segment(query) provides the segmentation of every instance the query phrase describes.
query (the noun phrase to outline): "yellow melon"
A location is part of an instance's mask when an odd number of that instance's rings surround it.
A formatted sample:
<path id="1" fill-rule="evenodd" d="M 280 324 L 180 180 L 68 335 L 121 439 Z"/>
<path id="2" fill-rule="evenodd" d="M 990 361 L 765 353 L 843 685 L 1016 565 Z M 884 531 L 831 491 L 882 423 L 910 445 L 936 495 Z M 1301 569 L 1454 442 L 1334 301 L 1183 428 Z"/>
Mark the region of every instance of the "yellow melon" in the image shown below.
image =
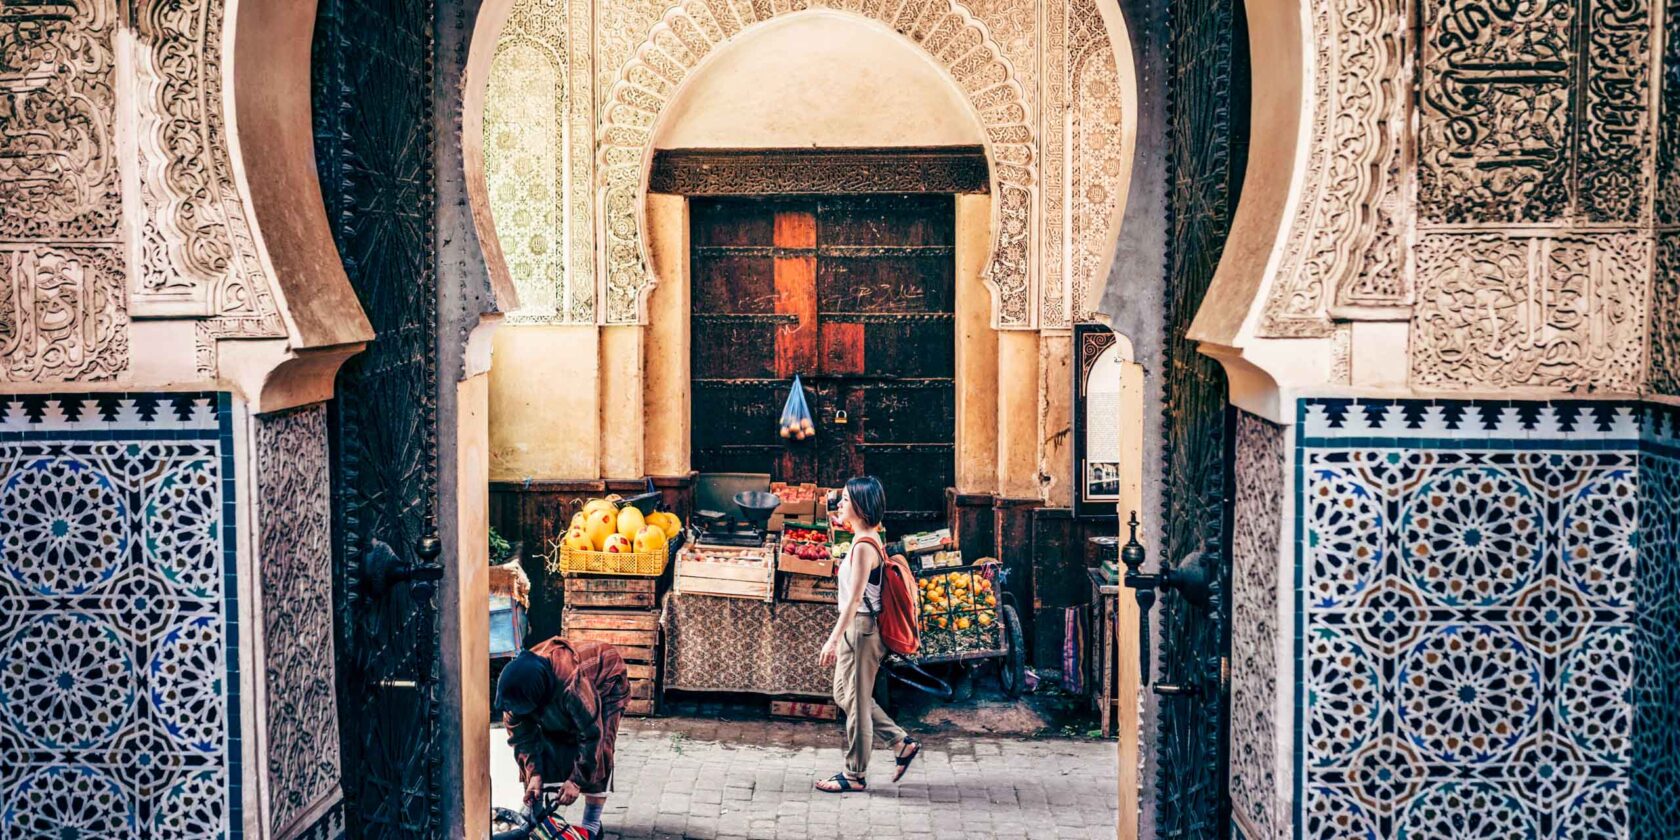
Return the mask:
<path id="1" fill-rule="evenodd" d="M 592 499 L 586 503 L 582 509 L 582 513 L 586 516 L 595 510 L 602 509 L 616 513 L 616 506 L 613 502 L 603 499 Z"/>
<path id="2" fill-rule="evenodd" d="M 568 550 L 577 551 L 595 551 L 595 546 L 585 531 L 582 527 L 572 527 L 566 534 L 563 541 L 563 547 Z"/>
<path id="3" fill-rule="evenodd" d="M 585 513 L 581 511 L 574 513 L 574 514 L 570 521 L 568 528 L 582 528 L 585 524 Z"/>
<path id="4" fill-rule="evenodd" d="M 618 512 L 617 523 L 617 532 L 628 540 L 634 538 L 646 525 L 645 519 L 640 511 L 636 508 L 627 506 Z"/>
<path id="5" fill-rule="evenodd" d="M 611 512 L 600 508 L 588 514 L 585 519 L 585 532 L 596 550 L 602 550 L 608 537 L 616 532 L 616 516 Z"/>
<path id="6" fill-rule="evenodd" d="M 607 553 L 631 553 L 633 549 L 631 541 L 620 534 L 613 533 L 607 537 L 601 550 Z"/>
<path id="7" fill-rule="evenodd" d="M 675 538 L 682 529 L 682 523 L 679 517 L 672 513 L 663 511 L 657 511 L 647 517 L 648 524 L 658 526 L 663 532 L 668 540 Z"/>
<path id="8" fill-rule="evenodd" d="M 657 553 L 666 551 L 667 540 L 664 530 L 657 524 L 649 524 L 643 528 L 635 535 L 633 543 L 634 548 L 637 553 Z"/>

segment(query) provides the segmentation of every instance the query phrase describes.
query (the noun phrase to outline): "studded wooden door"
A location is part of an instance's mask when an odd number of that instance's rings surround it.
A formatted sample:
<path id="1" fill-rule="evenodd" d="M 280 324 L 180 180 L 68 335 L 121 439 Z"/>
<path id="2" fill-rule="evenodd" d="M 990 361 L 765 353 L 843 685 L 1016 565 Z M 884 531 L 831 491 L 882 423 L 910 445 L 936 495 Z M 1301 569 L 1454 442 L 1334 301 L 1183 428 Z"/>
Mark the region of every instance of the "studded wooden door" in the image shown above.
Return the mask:
<path id="1" fill-rule="evenodd" d="M 419 549 L 437 491 L 437 284 L 434 263 L 431 109 L 432 3 L 428 0 L 320 0 L 313 61 L 316 154 L 324 197 L 344 267 L 377 336 L 365 351 L 344 364 L 331 406 L 337 667 L 347 830 L 352 838 L 428 838 L 441 836 L 439 708 L 439 618 L 434 589 L 426 580 L 391 577 L 431 565 Z"/>
<path id="2" fill-rule="evenodd" d="M 1164 591 L 1159 612 L 1161 649 L 1157 682 L 1157 835 L 1162 838 L 1223 838 L 1230 835 L 1229 797 L 1226 788 L 1228 689 L 1232 431 L 1227 381 L 1219 364 L 1198 351 L 1186 335 L 1213 279 L 1235 211 L 1247 152 L 1248 76 L 1245 21 L 1239 0 L 1179 0 L 1170 6 L 1171 101 L 1168 139 L 1171 152 L 1171 219 L 1165 315 L 1163 516 L 1159 560 L 1164 568 L 1194 563 L 1206 572 L 1212 596 L 1204 602 L 1173 590 Z"/>
<path id="3" fill-rule="evenodd" d="M 852 475 L 875 474 L 888 489 L 888 530 L 897 533 L 934 526 L 944 518 L 944 492 L 954 482 L 954 223 L 955 203 L 950 195 L 874 195 L 835 197 L 693 199 L 691 207 L 693 452 L 697 471 L 770 472 L 776 480 L 810 482 L 833 488 Z M 813 440 L 789 442 L 778 437 L 778 420 L 794 374 L 802 376 L 817 432 Z"/>

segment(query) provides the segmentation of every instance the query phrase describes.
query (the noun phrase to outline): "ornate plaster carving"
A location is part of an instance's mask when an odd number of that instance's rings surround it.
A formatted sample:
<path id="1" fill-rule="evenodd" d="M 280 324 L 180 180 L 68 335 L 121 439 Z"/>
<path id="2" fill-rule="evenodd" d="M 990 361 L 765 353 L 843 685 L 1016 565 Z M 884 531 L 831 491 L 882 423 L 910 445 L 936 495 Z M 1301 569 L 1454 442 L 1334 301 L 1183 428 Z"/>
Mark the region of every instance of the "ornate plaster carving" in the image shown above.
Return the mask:
<path id="1" fill-rule="evenodd" d="M 1666 230 L 1657 234 L 1655 244 L 1655 268 L 1651 293 L 1649 326 L 1650 356 L 1648 386 L 1655 394 L 1680 395 L 1680 231 Z"/>
<path id="2" fill-rule="evenodd" d="M 1407 219 L 1403 170 L 1408 154 L 1408 85 L 1407 3 L 1403 0 L 1326 0 L 1313 4 L 1314 61 L 1311 136 L 1305 186 L 1290 232 L 1284 260 L 1266 302 L 1262 331 L 1269 336 L 1322 337 L 1330 334 L 1329 306 L 1398 306 L 1410 303 L 1411 289 L 1403 232 Z"/>
<path id="3" fill-rule="evenodd" d="M 1070 273 L 1060 255 L 1070 250 L 1066 217 L 1068 202 L 1067 160 L 1069 153 L 1066 123 L 1071 96 L 1069 80 L 1069 0 L 1050 0 L 1042 4 L 1043 51 L 1039 62 L 1027 62 L 1043 65 L 1038 87 L 1042 94 L 1044 122 L 1040 143 L 1043 210 L 1036 220 L 1041 229 L 1040 239 L 1047 253 L 1039 272 L 1039 324 L 1045 328 L 1060 329 L 1070 327 L 1071 321 L 1068 305 Z"/>
<path id="4" fill-rule="evenodd" d="M 1068 240 L 1071 253 L 1067 311 L 1074 321 L 1087 322 L 1095 319 L 1092 290 L 1106 285 L 1109 267 L 1105 259 L 1115 233 L 1112 228 L 1126 185 L 1122 181 L 1126 168 L 1120 77 L 1116 56 L 1100 11 L 1092 0 L 1071 0 L 1069 7 L 1069 82 L 1073 96 L 1068 113 L 1071 161 L 1067 200 L 1070 204 Z M 1046 266 L 1060 261 L 1053 255 Z"/>
<path id="5" fill-rule="evenodd" d="M 209 316 L 195 326 L 196 374 L 209 380 L 218 376 L 217 341 L 232 337 L 274 337 L 286 335 L 258 253 L 251 222 L 233 172 L 222 93 L 223 0 L 172 2 L 150 0 L 136 4 L 135 14 L 142 47 L 135 50 L 136 155 L 141 212 L 138 221 L 134 315 Z"/>
<path id="6" fill-rule="evenodd" d="M 270 796 L 270 825 L 274 837 L 288 836 L 299 820 L 317 813 L 323 800 L 339 797 L 340 765 L 336 697 L 334 685 L 329 486 L 325 407 L 321 404 L 256 418 L 257 494 L 261 532 L 259 550 L 263 597 L 268 738 L 267 767 Z"/>
<path id="7" fill-rule="evenodd" d="M 1290 826 L 1287 812 L 1278 801 L 1277 768 L 1277 691 L 1279 646 L 1278 593 L 1283 507 L 1286 429 L 1245 412 L 1239 412 L 1236 433 L 1235 491 L 1232 554 L 1233 570 L 1231 719 L 1240 724 L 1232 728 L 1229 780 L 1233 812 L 1251 840 L 1283 840 Z"/>
<path id="8" fill-rule="evenodd" d="M 1462 4 L 1425 0 L 1423 7 L 1419 148 L 1420 211 L 1426 223 L 1635 222 L 1650 204 L 1650 144 L 1651 14 L 1649 0 L 1589 4 L 1583 0 L 1547 0 L 1516 4 L 1489 2 Z"/>
<path id="9" fill-rule="evenodd" d="M 0 381 L 40 382 L 113 379 L 124 371 L 128 363 L 127 308 L 120 254 L 115 244 L 82 246 L 0 245 Z"/>
<path id="10" fill-rule="evenodd" d="M 134 303 L 136 315 L 206 315 L 232 319 L 199 334 L 265 336 L 284 335 L 253 236 L 251 223 L 233 173 L 222 94 L 222 53 L 225 0 L 145 1 L 134 6 L 140 46 L 135 51 L 136 154 L 141 208 Z M 216 371 L 200 369 L 200 375 L 213 376 Z"/>
<path id="11" fill-rule="evenodd" d="M 919 0 L 889 5 L 875 0 L 768 0 L 735 4 L 721 0 L 691 0 L 668 11 L 617 72 L 602 104 L 598 151 L 601 275 L 606 323 L 633 323 L 639 320 L 642 294 L 651 282 L 642 227 L 641 201 L 654 126 L 679 85 L 715 47 L 755 24 L 797 11 L 821 7 L 861 15 L 892 27 L 926 51 L 963 89 L 983 125 L 996 185 L 994 249 L 984 275 L 998 290 L 997 322 L 1001 327 L 1033 327 L 1033 214 L 1037 201 L 1034 123 L 1014 68 L 991 39 L 986 26 L 955 0 Z M 601 58 L 611 62 L 613 46 L 607 45 Z"/>
<path id="12" fill-rule="evenodd" d="M 40 380 L 113 378 L 127 371 L 127 320 L 132 316 L 209 318 L 199 327 L 198 375 L 216 377 L 214 339 L 231 336 L 285 335 L 233 168 L 221 87 L 225 0 L 141 0 L 122 8 L 113 0 L 49 0 L 0 16 L 0 207 L 0 250 L 4 250 L 8 303 L 24 314 L 8 327 L 7 376 Z M 124 53 L 131 57 L 133 86 L 116 97 L 118 17 L 130 19 L 135 35 Z M 119 161 L 130 161 L 133 213 L 125 219 Z M 115 126 L 126 118 L 133 127 L 121 148 Z"/>
<path id="13" fill-rule="evenodd" d="M 588 45 L 577 57 L 570 41 L 574 33 L 588 33 L 589 3 L 566 0 L 521 0 L 513 9 L 498 44 L 486 99 L 486 166 L 490 199 L 511 277 L 519 293 L 520 309 L 508 314 L 508 323 L 593 323 L 595 316 L 592 191 L 593 136 Z M 582 29 L 572 20 L 579 6 L 583 11 Z"/>
<path id="14" fill-rule="evenodd" d="M 116 117 L 114 32 L 116 12 L 115 0 L 47 0 L 0 15 L 0 208 L 0 239 L 11 241 L 38 239 L 117 242 L 122 211 L 114 136 Z"/>
<path id="15" fill-rule="evenodd" d="M 111 379 L 128 367 L 126 274 L 121 247 L 121 201 L 114 128 L 116 117 L 114 29 L 117 8 L 112 0 L 63 0 L 40 3 L 0 16 L 0 209 L 0 355 L 0 380 L 36 382 Z"/>
<path id="16" fill-rule="evenodd" d="M 656 153 L 650 177 L 651 191 L 690 196 L 792 194 L 866 194 L 926 192 L 983 193 L 989 189 L 988 167 L 981 147 L 792 150 L 772 149 L 708 150 L 663 150 Z"/>
<path id="17" fill-rule="evenodd" d="M 1664 14 L 1663 52 L 1661 56 L 1660 117 L 1657 121 L 1657 139 L 1654 214 L 1658 226 L 1680 226 L 1680 14 L 1670 11 Z"/>
<path id="18" fill-rule="evenodd" d="M 1418 261 L 1419 296 L 1412 327 L 1412 378 L 1414 386 L 1445 389 L 1535 387 L 1593 390 L 1632 391 L 1639 386 L 1644 363 L 1646 297 L 1652 268 L 1653 244 L 1650 235 L 1630 233 L 1591 235 L 1525 236 L 1479 233 L 1426 235 L 1420 242 Z"/>

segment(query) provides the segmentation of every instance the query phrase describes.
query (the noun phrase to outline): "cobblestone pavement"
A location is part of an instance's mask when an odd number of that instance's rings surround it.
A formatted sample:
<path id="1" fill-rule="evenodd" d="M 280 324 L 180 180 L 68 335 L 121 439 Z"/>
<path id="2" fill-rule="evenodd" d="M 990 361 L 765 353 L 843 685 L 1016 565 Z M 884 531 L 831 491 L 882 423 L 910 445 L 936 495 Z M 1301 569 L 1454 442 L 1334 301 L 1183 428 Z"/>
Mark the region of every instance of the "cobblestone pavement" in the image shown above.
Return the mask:
<path id="1" fill-rule="evenodd" d="M 940 734 L 923 734 L 924 750 L 901 784 L 890 783 L 891 753 L 878 750 L 871 762 L 871 790 L 842 796 L 812 791 L 812 783 L 843 768 L 838 724 L 751 720 L 680 718 L 625 719 L 619 736 L 617 778 L 603 819 L 608 838 L 763 838 L 767 840 L 820 840 L 826 838 L 1062 838 L 1105 840 L 1116 837 L 1116 753 L 1113 741 Z M 499 726 L 491 732 L 493 797 L 497 805 L 517 808 L 520 794 L 512 753 Z M 572 820 L 581 817 L 581 801 L 566 811 Z"/>

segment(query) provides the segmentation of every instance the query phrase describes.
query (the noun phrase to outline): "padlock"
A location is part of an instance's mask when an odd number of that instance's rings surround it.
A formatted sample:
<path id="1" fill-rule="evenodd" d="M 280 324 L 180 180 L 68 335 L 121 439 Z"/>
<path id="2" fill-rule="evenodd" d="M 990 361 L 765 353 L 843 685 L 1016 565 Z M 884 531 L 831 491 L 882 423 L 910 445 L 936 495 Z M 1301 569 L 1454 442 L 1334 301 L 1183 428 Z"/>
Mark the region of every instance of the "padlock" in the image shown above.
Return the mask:
<path id="1" fill-rule="evenodd" d="M 837 425 L 844 425 L 848 423 L 848 416 L 846 410 L 836 410 L 833 422 Z"/>

